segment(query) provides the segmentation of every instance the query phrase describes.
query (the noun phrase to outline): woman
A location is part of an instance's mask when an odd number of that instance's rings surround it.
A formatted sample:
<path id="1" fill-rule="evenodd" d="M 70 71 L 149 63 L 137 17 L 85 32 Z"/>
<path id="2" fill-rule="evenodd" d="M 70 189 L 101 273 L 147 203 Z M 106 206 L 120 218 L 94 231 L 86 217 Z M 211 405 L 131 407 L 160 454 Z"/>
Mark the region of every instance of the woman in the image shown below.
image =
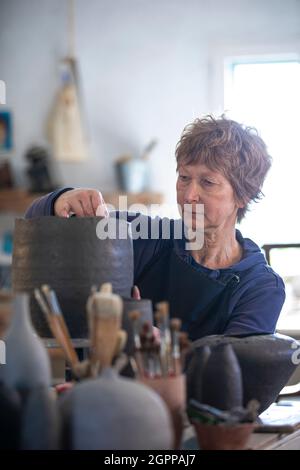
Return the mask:
<path id="1" fill-rule="evenodd" d="M 175 231 L 178 221 L 171 221 L 171 233 L 168 239 L 162 236 L 162 220 L 160 219 L 160 235 L 158 239 L 134 239 L 135 284 L 139 287 L 142 297 L 151 298 L 155 303 L 161 300 L 169 300 L 172 315 L 182 318 L 184 328 L 192 340 L 211 334 L 245 335 L 250 334 L 273 333 L 285 298 L 284 282 L 267 264 L 263 254 L 253 241 L 243 238 L 240 232 L 235 229 L 235 224 L 243 219 L 250 203 L 260 198 L 263 183 L 271 164 L 271 158 L 267 152 L 266 145 L 253 129 L 247 128 L 223 116 L 217 119 L 207 116 L 194 122 L 185 128 L 176 149 L 177 169 L 177 198 L 184 224 L 196 234 L 200 229 L 198 221 L 203 207 L 203 244 L 191 244 L 188 250 L 186 237 L 176 238 Z M 45 215 L 68 217 L 71 213 L 81 216 L 108 215 L 101 193 L 95 190 L 66 188 L 36 200 L 26 213 L 27 218 Z M 128 214 L 128 220 L 132 221 L 135 217 Z"/>

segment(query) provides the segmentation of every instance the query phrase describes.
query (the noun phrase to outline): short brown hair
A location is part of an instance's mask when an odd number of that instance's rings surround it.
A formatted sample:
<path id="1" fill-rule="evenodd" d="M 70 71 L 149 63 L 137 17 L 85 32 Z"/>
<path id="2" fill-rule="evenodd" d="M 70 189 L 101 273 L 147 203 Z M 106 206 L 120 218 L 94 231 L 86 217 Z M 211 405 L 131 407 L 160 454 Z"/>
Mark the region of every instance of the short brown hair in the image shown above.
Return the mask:
<path id="1" fill-rule="evenodd" d="M 202 163 L 212 170 L 221 172 L 230 183 L 237 199 L 245 203 L 244 207 L 238 209 L 237 218 L 238 223 L 243 219 L 251 201 L 256 202 L 264 196 L 261 190 L 267 173 L 271 165 L 272 159 L 268 153 L 266 145 L 255 128 L 244 126 L 235 121 L 229 119 L 224 115 L 218 118 L 207 115 L 186 126 L 176 147 L 177 170 L 180 164 L 193 164 Z"/>

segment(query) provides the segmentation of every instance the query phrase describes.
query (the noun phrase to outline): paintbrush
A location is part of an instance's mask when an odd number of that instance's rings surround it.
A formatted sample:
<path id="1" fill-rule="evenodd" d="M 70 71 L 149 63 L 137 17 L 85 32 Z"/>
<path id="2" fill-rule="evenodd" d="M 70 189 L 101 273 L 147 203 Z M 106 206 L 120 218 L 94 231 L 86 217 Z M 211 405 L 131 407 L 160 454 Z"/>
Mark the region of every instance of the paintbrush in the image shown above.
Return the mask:
<path id="1" fill-rule="evenodd" d="M 120 330 L 118 331 L 116 347 L 113 357 L 115 358 L 113 366 L 116 371 L 119 372 L 126 366 L 128 362 L 128 358 L 127 354 L 122 352 L 124 348 L 127 341 L 127 332 L 124 330 Z"/>
<path id="2" fill-rule="evenodd" d="M 141 315 L 142 314 L 138 311 L 134 310 L 134 311 L 129 312 L 129 319 L 131 320 L 132 324 L 133 333 L 134 347 L 134 354 L 136 365 L 137 371 L 137 375 L 140 379 L 144 374 L 143 360 L 142 356 L 141 347 L 141 343 L 139 331 L 139 323 Z"/>
<path id="3" fill-rule="evenodd" d="M 180 349 L 181 360 L 181 364 L 185 364 L 187 354 L 191 349 L 191 342 L 188 337 L 188 333 L 184 331 L 180 331 L 178 335 L 179 339 Z"/>
<path id="4" fill-rule="evenodd" d="M 140 337 L 141 341 L 141 347 L 142 353 L 144 360 L 144 371 L 145 375 L 149 378 L 153 378 L 157 376 L 161 376 L 161 367 L 159 359 L 159 346 L 156 342 L 153 332 L 152 324 L 148 321 L 145 321 L 142 326 Z"/>
<path id="5" fill-rule="evenodd" d="M 127 333 L 126 331 L 122 329 L 123 330 L 119 330 L 117 336 L 117 340 L 115 350 L 113 356 L 115 358 L 117 358 L 122 352 L 124 348 L 127 341 Z"/>
<path id="6" fill-rule="evenodd" d="M 169 306 L 168 302 L 161 302 L 156 304 L 157 311 L 155 316 L 159 326 L 160 330 L 161 339 L 160 346 L 160 351 L 162 372 L 163 376 L 169 375 L 171 363 L 171 336 L 169 322 Z"/>
<path id="7" fill-rule="evenodd" d="M 79 362 L 77 354 L 72 344 L 71 339 L 60 308 L 58 302 L 55 292 L 47 285 L 43 285 L 42 290 L 46 299 L 45 301 L 40 290 L 36 288 L 34 292 L 35 297 L 41 309 L 45 316 L 53 335 L 63 350 L 67 360 L 70 364 L 76 376 L 76 368 Z"/>
<path id="8" fill-rule="evenodd" d="M 172 358 L 172 365 L 173 373 L 178 376 L 181 372 L 181 362 L 180 347 L 179 334 L 182 322 L 179 318 L 172 318 L 170 322 L 171 333 L 172 341 L 172 350 L 171 354 Z"/>
<path id="9" fill-rule="evenodd" d="M 91 362 L 92 366 L 99 364 L 102 370 L 107 367 L 111 366 L 115 351 L 117 346 L 119 330 L 120 330 L 123 305 L 122 300 L 120 296 L 112 293 L 112 286 L 110 283 L 106 283 L 101 286 L 100 292 L 93 293 L 88 300 L 87 307 L 89 319 L 89 323 L 92 349 Z M 94 375 L 98 369 L 98 366 L 95 367 Z"/>

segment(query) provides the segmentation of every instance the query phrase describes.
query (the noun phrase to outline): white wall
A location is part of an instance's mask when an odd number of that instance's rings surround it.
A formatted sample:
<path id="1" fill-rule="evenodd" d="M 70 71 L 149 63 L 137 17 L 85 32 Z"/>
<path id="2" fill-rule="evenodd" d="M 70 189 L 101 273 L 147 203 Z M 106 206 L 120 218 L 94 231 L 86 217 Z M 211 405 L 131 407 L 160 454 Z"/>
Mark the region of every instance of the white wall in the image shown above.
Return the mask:
<path id="1" fill-rule="evenodd" d="M 114 189 L 116 185 L 112 162 L 122 153 L 138 154 L 152 137 L 158 137 L 159 144 L 151 156 L 152 188 L 165 192 L 170 203 L 174 197 L 175 171 L 174 150 L 183 126 L 199 115 L 211 111 L 219 105 L 215 100 L 215 77 L 213 73 L 214 54 L 225 45 L 253 44 L 266 45 L 300 42 L 300 0 L 294 0 L 133 0 L 76 0 L 76 49 L 79 62 L 85 102 L 85 109 L 89 132 L 90 158 L 86 163 L 59 164 L 61 182 L 68 185 L 97 187 L 105 191 Z M 0 77 L 7 83 L 7 101 L 15 116 L 15 148 L 12 158 L 18 184 L 24 184 L 24 151 L 33 142 L 44 142 L 46 119 L 59 84 L 58 60 L 67 53 L 67 3 L 62 0 L 0 0 Z"/>

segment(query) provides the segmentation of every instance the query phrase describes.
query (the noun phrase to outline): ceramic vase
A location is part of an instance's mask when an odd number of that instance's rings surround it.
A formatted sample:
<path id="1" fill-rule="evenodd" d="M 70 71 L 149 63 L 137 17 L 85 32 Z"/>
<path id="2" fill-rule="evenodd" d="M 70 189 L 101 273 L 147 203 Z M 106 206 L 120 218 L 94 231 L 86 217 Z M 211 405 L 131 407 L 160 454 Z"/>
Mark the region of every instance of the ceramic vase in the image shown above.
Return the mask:
<path id="1" fill-rule="evenodd" d="M 230 344 L 223 344 L 213 349 L 207 361 L 203 371 L 202 380 L 201 399 L 202 403 L 212 406 L 221 410 L 230 410 L 235 407 L 240 407 L 243 403 L 243 392 L 242 379 L 240 367 L 236 356 Z"/>
<path id="2" fill-rule="evenodd" d="M 75 386 L 69 391 L 65 393 L 61 400 L 61 408 L 63 423 L 63 447 L 69 449 L 96 450 L 100 449 L 113 450 L 159 450 L 172 448 L 172 426 L 167 408 L 163 400 L 155 393 L 147 387 L 130 379 L 119 377 L 113 369 L 107 367 L 99 378 L 92 380 L 87 380 Z"/>
<path id="3" fill-rule="evenodd" d="M 49 357 L 41 339 L 37 335 L 31 323 L 29 307 L 29 298 L 28 294 L 25 293 L 16 295 L 13 301 L 13 314 L 11 324 L 4 338 L 6 349 L 6 364 L 0 367 L 0 379 L 9 387 L 16 389 L 23 393 L 42 386 L 47 387 L 51 385 L 51 377 Z"/>
<path id="4" fill-rule="evenodd" d="M 209 346 L 212 350 L 218 345 L 227 344 L 231 345 L 238 359 L 241 370 L 243 383 L 243 404 L 245 407 L 252 398 L 258 400 L 260 404 L 259 414 L 266 409 L 274 402 L 282 389 L 286 384 L 298 365 L 298 361 L 293 359 L 299 355 L 300 344 L 291 337 L 278 334 L 268 334 L 266 335 L 231 336 L 217 335 L 207 336 L 196 341 L 192 344 L 194 349 L 202 348 L 204 345 Z"/>
<path id="5" fill-rule="evenodd" d="M 193 355 L 188 363 L 186 370 L 187 384 L 187 404 L 190 399 L 194 399 L 202 403 L 202 396 L 203 374 L 204 370 L 207 362 L 211 353 L 209 346 L 204 346 L 195 350 Z"/>
<path id="6" fill-rule="evenodd" d="M 15 224 L 14 239 L 12 281 L 14 291 L 25 291 L 31 293 L 31 312 L 34 325 L 41 337 L 53 337 L 37 303 L 32 294 L 34 288 L 39 287 L 43 284 L 48 284 L 55 290 L 72 338 L 88 338 L 88 328 L 86 314 L 86 304 L 92 285 L 99 286 L 106 282 L 111 282 L 114 293 L 130 298 L 133 281 L 133 255 L 132 240 L 129 235 L 129 225 L 125 220 L 121 220 L 117 223 L 114 217 L 108 218 L 117 229 L 105 239 L 98 238 L 104 234 L 99 228 L 105 219 L 98 217 L 77 217 L 65 218 L 49 216 L 26 220 L 17 219 Z"/>
<path id="7" fill-rule="evenodd" d="M 59 448 L 59 434 L 60 430 L 59 423 L 59 416 L 57 408 L 56 401 L 53 391 L 45 387 L 39 387 L 32 390 L 27 394 L 22 413 L 21 440 L 21 444 L 20 445 L 22 450 L 54 450 Z"/>
<path id="8" fill-rule="evenodd" d="M 21 418 L 21 400 L 19 394 L 13 389 L 0 382 L 0 450 L 15 450 L 20 448 L 20 440 Z"/>

